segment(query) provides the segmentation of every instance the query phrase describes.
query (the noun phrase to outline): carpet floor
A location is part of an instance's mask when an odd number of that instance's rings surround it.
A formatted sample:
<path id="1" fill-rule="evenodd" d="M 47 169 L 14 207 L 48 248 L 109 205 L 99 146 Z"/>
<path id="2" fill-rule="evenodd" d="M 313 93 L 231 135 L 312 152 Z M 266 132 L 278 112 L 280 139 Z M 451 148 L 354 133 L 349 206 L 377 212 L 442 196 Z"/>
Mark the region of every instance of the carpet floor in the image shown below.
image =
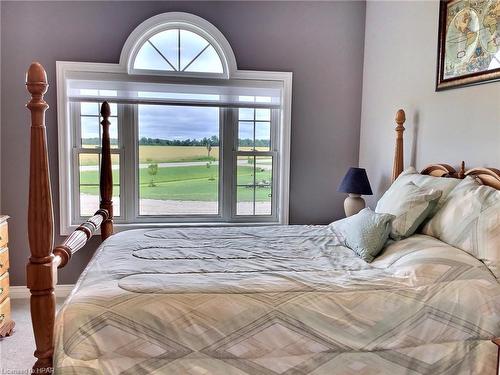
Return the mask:
<path id="1" fill-rule="evenodd" d="M 28 374 L 35 361 L 33 354 L 35 349 L 35 345 L 32 328 L 29 307 L 29 299 L 15 299 L 11 301 L 12 317 L 16 324 L 12 336 L 0 339 L 0 374 Z M 65 299 L 57 299 L 57 307 L 59 308 Z"/>

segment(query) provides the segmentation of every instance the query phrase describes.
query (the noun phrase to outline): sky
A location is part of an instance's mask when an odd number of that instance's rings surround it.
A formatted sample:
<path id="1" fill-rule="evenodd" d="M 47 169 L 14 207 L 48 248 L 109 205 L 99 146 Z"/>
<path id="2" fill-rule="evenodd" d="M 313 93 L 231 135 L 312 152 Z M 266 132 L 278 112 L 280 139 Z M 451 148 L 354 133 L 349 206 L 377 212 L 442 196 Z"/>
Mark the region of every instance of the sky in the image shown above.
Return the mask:
<path id="1" fill-rule="evenodd" d="M 219 136 L 219 109 L 210 107 L 163 106 L 157 105 L 139 105 L 139 137 L 167 139 L 172 140 L 198 139 L 209 138 L 212 136 Z"/>
<path id="2" fill-rule="evenodd" d="M 139 105 L 139 137 L 167 139 L 172 140 L 199 139 L 208 138 L 219 135 L 219 107 L 198 107 L 155 105 Z M 97 115 L 97 103 L 92 103 L 84 109 L 83 105 L 91 103 L 82 103 L 82 114 L 94 115 L 91 117 L 83 116 L 81 120 L 82 132 L 82 138 L 94 138 L 99 136 L 99 119 Z M 253 122 L 247 122 L 241 121 L 239 129 L 239 138 L 244 139 L 253 138 Z M 257 122 L 256 129 L 256 139 L 269 139 L 269 123 L 263 122 Z M 253 109 L 240 109 L 240 119 L 253 119 Z M 110 134 L 112 138 L 116 138 L 116 118 L 111 118 Z M 265 120 L 269 114 L 262 110 L 256 110 L 261 112 L 256 114 L 257 119 Z"/>
<path id="3" fill-rule="evenodd" d="M 214 135 L 219 136 L 219 108 L 208 107 L 166 106 L 154 105 L 139 105 L 139 137 L 167 139 L 172 140 L 177 139 L 177 140 L 209 138 Z M 253 138 L 253 122 L 240 122 L 239 138 L 245 139 L 249 138 Z M 269 139 L 269 123 L 257 123 L 256 129 L 256 139 Z M 253 110 L 249 109 L 241 109 L 242 113 L 250 111 L 253 119 Z M 260 120 L 266 117 L 261 115 Z M 259 119 L 259 113 L 256 118 Z"/>

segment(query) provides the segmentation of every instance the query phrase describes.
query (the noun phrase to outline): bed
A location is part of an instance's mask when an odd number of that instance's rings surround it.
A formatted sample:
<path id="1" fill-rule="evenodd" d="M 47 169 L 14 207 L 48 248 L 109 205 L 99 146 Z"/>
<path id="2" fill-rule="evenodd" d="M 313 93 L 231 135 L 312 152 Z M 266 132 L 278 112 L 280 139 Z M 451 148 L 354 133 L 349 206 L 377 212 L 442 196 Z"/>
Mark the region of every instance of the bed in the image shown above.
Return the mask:
<path id="1" fill-rule="evenodd" d="M 56 326 L 55 370 L 62 374 L 142 374 L 153 373 L 176 374 L 286 374 L 439 373 L 460 374 L 475 368 L 476 373 L 493 373 L 497 350 L 490 340 L 498 330 L 500 318 L 494 307 L 500 300 L 500 289 L 496 280 L 481 262 L 463 252 L 429 236 L 417 235 L 391 245 L 370 265 L 354 255 L 351 250 L 341 246 L 335 233 L 329 226 L 300 226 L 296 227 L 260 227 L 217 229 L 169 229 L 135 230 L 116 234 L 103 244 L 59 314 Z"/>
<path id="2" fill-rule="evenodd" d="M 494 374 L 498 350 L 492 339 L 500 336 L 500 284 L 486 265 L 468 253 L 428 235 L 417 234 L 400 241 L 389 241 L 382 254 L 371 263 L 365 262 L 344 245 L 335 226 L 280 226 L 213 228 L 169 228 L 132 230 L 112 235 L 111 162 L 109 154 L 109 106 L 103 105 L 103 149 L 101 183 L 101 209 L 59 246 L 52 247 L 52 207 L 43 116 L 46 106 L 43 96 L 47 88 L 46 74 L 40 64 L 33 64 L 28 73 L 28 89 L 33 96 L 28 106 L 32 113 L 32 134 L 29 227 L 31 256 L 28 268 L 28 285 L 32 293 L 31 308 L 37 348 L 35 369 L 54 370 L 59 374 L 463 374 Z M 54 290 L 58 267 L 64 266 L 99 227 L 104 240 L 55 320 Z M 495 170 L 484 168 L 456 171 L 448 165 L 436 164 L 424 169 L 421 174 L 461 179 L 466 175 L 475 176 L 486 184 L 500 189 L 500 177 Z M 397 114 L 397 139 L 393 174 L 396 178 L 403 169 L 402 142 L 404 111 Z"/>

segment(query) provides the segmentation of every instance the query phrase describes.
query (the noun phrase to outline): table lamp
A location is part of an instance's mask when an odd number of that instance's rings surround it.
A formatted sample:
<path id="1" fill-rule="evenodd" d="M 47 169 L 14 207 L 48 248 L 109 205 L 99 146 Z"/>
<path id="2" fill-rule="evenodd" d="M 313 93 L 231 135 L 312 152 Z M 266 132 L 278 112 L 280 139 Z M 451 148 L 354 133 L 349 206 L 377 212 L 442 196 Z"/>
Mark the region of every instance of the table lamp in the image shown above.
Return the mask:
<path id="1" fill-rule="evenodd" d="M 361 195 L 373 195 L 371 188 L 365 169 L 361 168 L 351 167 L 346 174 L 343 179 L 337 190 L 339 192 L 348 193 L 348 197 L 344 200 L 344 208 L 346 216 L 348 217 L 358 213 L 360 211 L 365 207 L 365 202 Z"/>

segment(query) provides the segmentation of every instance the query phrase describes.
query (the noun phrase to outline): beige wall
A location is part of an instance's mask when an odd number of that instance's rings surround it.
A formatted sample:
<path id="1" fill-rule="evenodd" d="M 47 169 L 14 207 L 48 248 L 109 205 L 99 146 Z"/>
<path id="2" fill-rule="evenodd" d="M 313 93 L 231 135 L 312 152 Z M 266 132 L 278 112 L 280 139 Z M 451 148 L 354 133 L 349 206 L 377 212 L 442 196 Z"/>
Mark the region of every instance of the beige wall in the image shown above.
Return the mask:
<path id="1" fill-rule="evenodd" d="M 489 166 L 500 167 L 500 82 L 491 83 L 441 92 L 434 92 L 437 48 L 438 1 L 387 2 L 368 1 L 366 12 L 366 26 L 360 146 L 360 166 L 366 167 L 375 195 L 368 200 L 372 205 L 389 184 L 394 148 L 394 116 L 398 108 L 403 108 L 407 115 L 405 138 L 405 166 L 412 165 L 421 168 L 429 163 L 445 162 L 457 167 L 462 159 L 470 166 Z"/>

